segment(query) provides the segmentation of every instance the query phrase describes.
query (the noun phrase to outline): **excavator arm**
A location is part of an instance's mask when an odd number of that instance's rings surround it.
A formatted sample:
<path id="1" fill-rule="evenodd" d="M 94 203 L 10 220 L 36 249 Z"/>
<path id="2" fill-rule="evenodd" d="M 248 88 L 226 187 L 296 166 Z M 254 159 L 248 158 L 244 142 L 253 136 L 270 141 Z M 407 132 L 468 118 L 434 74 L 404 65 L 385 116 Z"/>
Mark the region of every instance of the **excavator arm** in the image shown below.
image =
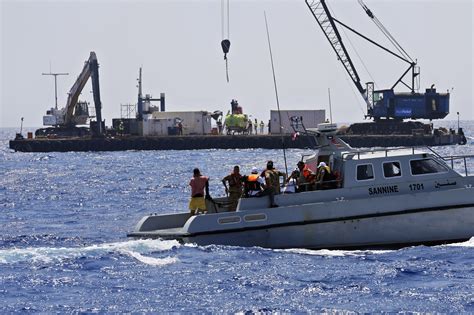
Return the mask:
<path id="1" fill-rule="evenodd" d="M 88 80 L 91 76 L 94 99 L 96 114 L 97 124 L 98 128 L 97 132 L 100 134 L 102 133 L 101 122 L 102 121 L 101 114 L 101 107 L 99 83 L 98 63 L 97 58 L 95 52 L 91 52 L 89 59 L 85 63 L 82 71 L 78 77 L 74 84 L 70 90 L 66 105 L 66 111 L 64 119 L 66 125 L 73 125 L 73 118 L 74 110 L 79 98 L 79 96 Z"/>

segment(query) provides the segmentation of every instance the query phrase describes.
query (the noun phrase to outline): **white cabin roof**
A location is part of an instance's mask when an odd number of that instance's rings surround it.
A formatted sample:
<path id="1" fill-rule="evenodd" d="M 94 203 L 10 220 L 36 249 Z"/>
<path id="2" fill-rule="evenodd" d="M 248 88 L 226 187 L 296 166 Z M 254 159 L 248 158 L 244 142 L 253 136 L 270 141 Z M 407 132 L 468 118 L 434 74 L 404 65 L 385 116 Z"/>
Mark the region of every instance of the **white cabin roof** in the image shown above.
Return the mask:
<path id="1" fill-rule="evenodd" d="M 385 149 L 377 150 L 359 151 L 345 152 L 343 153 L 344 159 L 349 160 L 355 159 L 357 160 L 368 159 L 381 158 L 399 156 L 407 156 L 423 154 L 428 152 L 419 149 L 411 148 L 404 148 L 402 149 Z"/>

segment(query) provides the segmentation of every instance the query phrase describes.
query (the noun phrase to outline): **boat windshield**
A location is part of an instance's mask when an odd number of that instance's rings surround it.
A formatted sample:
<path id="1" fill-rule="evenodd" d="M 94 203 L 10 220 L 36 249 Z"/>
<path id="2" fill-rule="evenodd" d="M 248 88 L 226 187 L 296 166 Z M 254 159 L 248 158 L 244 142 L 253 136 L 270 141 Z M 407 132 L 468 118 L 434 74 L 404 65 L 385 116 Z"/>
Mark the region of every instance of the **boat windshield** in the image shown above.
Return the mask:
<path id="1" fill-rule="evenodd" d="M 412 160 L 410 161 L 411 171 L 413 175 L 417 175 L 428 174 L 446 172 L 448 171 L 448 168 L 432 159 L 420 159 L 418 160 Z"/>

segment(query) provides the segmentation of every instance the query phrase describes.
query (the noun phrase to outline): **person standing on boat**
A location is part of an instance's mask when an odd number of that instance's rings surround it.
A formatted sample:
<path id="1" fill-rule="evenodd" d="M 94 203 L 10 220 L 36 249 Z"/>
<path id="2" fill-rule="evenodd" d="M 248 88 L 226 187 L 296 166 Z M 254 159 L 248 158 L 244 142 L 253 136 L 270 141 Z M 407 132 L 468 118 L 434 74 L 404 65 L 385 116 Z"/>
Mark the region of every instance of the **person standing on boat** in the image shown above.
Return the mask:
<path id="1" fill-rule="evenodd" d="M 194 215 L 200 213 L 205 213 L 207 209 L 206 210 L 206 205 L 204 195 L 208 199 L 210 199 L 209 188 L 209 177 L 201 175 L 200 170 L 196 167 L 193 171 L 193 176 L 190 181 L 189 185 L 191 186 L 191 199 L 189 203 L 189 207 L 191 215 Z"/>
<path id="2" fill-rule="evenodd" d="M 247 176 L 245 176 L 244 181 L 244 192 L 246 197 L 252 197 L 259 196 L 262 192 L 262 188 L 265 183 L 264 179 L 260 176 L 257 168 L 253 166 L 251 174 Z"/>
<path id="3" fill-rule="evenodd" d="M 258 125 L 258 121 L 256 117 L 254 120 L 254 127 L 255 135 L 257 135 Z"/>
<path id="4" fill-rule="evenodd" d="M 317 169 L 316 178 L 316 189 L 320 190 L 321 189 L 326 189 L 328 188 L 326 183 L 331 180 L 331 174 L 329 166 L 324 162 L 320 162 Z"/>
<path id="5" fill-rule="evenodd" d="M 262 119 L 260 122 L 260 134 L 263 134 L 264 132 L 264 127 L 265 125 Z"/>
<path id="6" fill-rule="evenodd" d="M 298 188 L 298 192 L 301 192 L 313 190 L 313 187 L 315 182 L 316 174 L 313 173 L 302 160 L 297 163 L 297 175 L 296 179 Z"/>
<path id="7" fill-rule="evenodd" d="M 235 211 L 237 207 L 238 201 L 242 194 L 243 178 L 241 174 L 240 175 L 240 170 L 239 166 L 234 166 L 233 172 L 222 179 L 222 182 L 225 188 L 226 195 L 230 196 L 229 197 L 230 207 L 230 211 Z M 229 188 L 227 185 L 228 182 Z"/>
<path id="8" fill-rule="evenodd" d="M 284 176 L 284 181 L 286 181 L 286 174 L 275 169 L 273 165 L 273 161 L 268 161 L 266 169 L 263 173 L 263 176 L 265 179 L 264 195 L 269 195 L 270 201 L 270 207 L 278 207 L 274 200 L 274 195 L 280 193 L 280 176 Z"/>

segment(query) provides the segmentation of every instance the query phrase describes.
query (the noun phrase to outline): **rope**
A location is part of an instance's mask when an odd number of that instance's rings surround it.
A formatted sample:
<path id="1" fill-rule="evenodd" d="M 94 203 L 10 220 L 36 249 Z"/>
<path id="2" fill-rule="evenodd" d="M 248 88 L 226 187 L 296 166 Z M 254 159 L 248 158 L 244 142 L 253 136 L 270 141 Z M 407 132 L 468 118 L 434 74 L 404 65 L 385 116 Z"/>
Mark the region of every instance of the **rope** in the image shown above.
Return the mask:
<path id="1" fill-rule="evenodd" d="M 358 52 L 355 46 L 352 42 L 350 38 L 347 34 L 345 28 L 341 28 L 343 33 L 344 33 L 345 38 L 347 39 L 349 43 L 362 65 L 374 84 L 377 86 L 376 82 L 375 84 L 375 80 L 373 77 L 371 73 Z M 329 6 L 327 3 L 328 8 L 333 11 Z M 334 13 L 332 12 L 330 13 L 335 17 Z M 359 0 L 359 4 L 360 2 L 362 0 Z"/>
<path id="2" fill-rule="evenodd" d="M 228 83 L 229 81 L 229 75 L 228 66 L 228 62 L 227 58 L 225 58 L 226 72 L 226 79 Z"/>
<path id="3" fill-rule="evenodd" d="M 224 0 L 221 0 L 221 38 L 224 39 Z"/>
<path id="4" fill-rule="evenodd" d="M 230 3 L 229 1 L 231 0 L 227 0 L 227 39 L 230 39 Z"/>
<path id="5" fill-rule="evenodd" d="M 387 38 L 391 43 L 398 51 L 398 52 L 406 58 L 413 62 L 413 60 L 409 55 L 398 42 L 394 37 L 382 23 L 373 13 L 362 0 L 358 0 L 358 2 L 366 13 L 367 13 L 374 23 Z"/>

